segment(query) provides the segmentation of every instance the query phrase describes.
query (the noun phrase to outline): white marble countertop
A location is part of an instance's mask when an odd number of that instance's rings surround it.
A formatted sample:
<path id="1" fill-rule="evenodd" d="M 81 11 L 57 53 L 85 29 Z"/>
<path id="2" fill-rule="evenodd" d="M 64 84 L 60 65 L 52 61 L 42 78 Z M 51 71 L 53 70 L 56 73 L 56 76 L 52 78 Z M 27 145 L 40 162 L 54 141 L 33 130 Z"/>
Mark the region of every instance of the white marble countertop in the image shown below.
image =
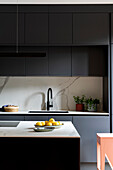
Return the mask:
<path id="1" fill-rule="evenodd" d="M 84 112 L 72 111 L 68 111 L 68 113 L 42 113 L 44 112 L 40 113 L 28 113 L 28 111 L 20 111 L 16 112 L 0 112 L 0 115 L 14 115 L 12 114 L 17 115 L 27 115 L 25 116 L 30 115 L 57 115 L 55 116 L 60 115 L 66 115 L 64 116 L 68 115 L 66 116 L 73 115 L 71 116 L 78 115 L 85 115 L 83 116 L 87 115 L 92 116 L 97 116 L 95 115 L 100 116 L 109 116 L 109 113 L 105 112 Z"/>
<path id="2" fill-rule="evenodd" d="M 77 131 L 73 125 L 71 121 L 63 121 L 61 122 L 65 124 L 60 128 L 58 129 L 54 129 L 53 131 L 47 132 L 35 132 L 33 128 L 34 128 L 34 123 L 35 125 L 36 121 L 20 121 L 20 122 L 17 127 L 0 127 L 0 137 L 32 137 L 37 138 L 42 137 L 46 138 L 44 137 L 53 138 L 80 138 L 80 136 Z M 6 122 L 5 120 L 4 122 Z"/>
<path id="3" fill-rule="evenodd" d="M 110 1 L 104 0 L 86 0 L 88 1 L 84 0 L 10 0 L 12 1 L 8 0 L 0 0 L 0 4 L 113 4 L 113 0 L 108 0 Z"/>

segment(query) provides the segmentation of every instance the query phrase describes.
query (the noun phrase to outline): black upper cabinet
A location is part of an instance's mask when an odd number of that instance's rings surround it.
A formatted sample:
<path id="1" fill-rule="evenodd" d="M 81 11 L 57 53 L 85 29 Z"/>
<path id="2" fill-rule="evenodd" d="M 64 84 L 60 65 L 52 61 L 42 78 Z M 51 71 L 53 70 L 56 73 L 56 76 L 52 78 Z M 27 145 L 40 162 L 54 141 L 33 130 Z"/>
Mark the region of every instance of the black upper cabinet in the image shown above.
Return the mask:
<path id="1" fill-rule="evenodd" d="M 9 6 L 5 5 L 7 6 L 3 5 L 5 6 L 0 6 L 0 45 L 4 46 L 9 45 L 11 45 L 16 46 L 17 38 L 17 6 L 13 5 L 14 6 Z"/>
<path id="2" fill-rule="evenodd" d="M 19 6 L 19 24 L 18 31 L 19 38 L 18 36 L 19 41 L 19 45 L 32 45 L 30 46 L 37 45 L 41 45 L 48 44 L 48 17 L 47 6 L 46 8 L 42 6 L 34 6 L 30 5 L 32 6 Z"/>
<path id="3" fill-rule="evenodd" d="M 105 46 L 90 47 L 86 46 L 88 47 L 73 47 L 72 50 L 72 76 L 107 76 L 108 72 L 108 55 L 107 46 L 103 47 Z"/>
<path id="4" fill-rule="evenodd" d="M 60 14 L 62 13 L 58 13 L 56 14 L 49 14 L 49 44 L 72 44 L 72 14 L 66 14 L 68 13 Z"/>
<path id="5" fill-rule="evenodd" d="M 25 39 L 25 44 L 48 44 L 48 15 L 46 14 L 42 14 L 36 13 L 32 14 L 30 13 L 26 13 L 24 19 L 26 20 L 24 21 L 25 27 L 25 37 L 24 35 Z"/>
<path id="6" fill-rule="evenodd" d="M 48 48 L 44 47 L 43 48 L 39 47 L 35 47 L 37 48 L 33 48 L 29 51 L 24 51 L 25 54 L 26 52 L 29 54 L 28 58 L 26 55 L 26 76 L 47 76 L 48 74 Z M 29 55 L 31 54 L 31 56 Z"/>
<path id="7" fill-rule="evenodd" d="M 25 76 L 25 58 L 23 57 L 4 57 L 3 55 L 3 58 L 0 54 L 0 63 L 2 63 L 0 67 L 0 76 Z"/>
<path id="8" fill-rule="evenodd" d="M 88 67 L 88 62 L 89 58 L 88 60 L 87 48 L 81 47 L 82 48 L 78 47 L 73 47 L 72 50 L 72 76 L 82 76 L 80 75 L 84 76 L 88 76 L 88 70 L 89 72 Z"/>
<path id="9" fill-rule="evenodd" d="M 73 17 L 73 42 L 74 44 L 96 45 L 102 45 L 109 44 L 109 14 L 103 13 L 81 13 L 77 14 L 74 14 Z"/>
<path id="10" fill-rule="evenodd" d="M 49 47 L 49 75 L 52 76 L 71 76 L 71 47 Z"/>

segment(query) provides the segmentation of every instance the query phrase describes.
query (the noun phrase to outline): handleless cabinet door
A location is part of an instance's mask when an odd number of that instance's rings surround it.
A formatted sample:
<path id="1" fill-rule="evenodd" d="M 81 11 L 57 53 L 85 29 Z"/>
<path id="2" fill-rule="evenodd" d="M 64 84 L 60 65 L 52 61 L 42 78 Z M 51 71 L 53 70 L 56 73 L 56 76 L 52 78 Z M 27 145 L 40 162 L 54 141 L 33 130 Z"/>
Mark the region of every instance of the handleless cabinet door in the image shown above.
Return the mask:
<path id="1" fill-rule="evenodd" d="M 0 68 L 0 76 L 25 76 L 25 58 L 23 57 L 2 57 L 1 55 L 0 60 L 1 65 Z"/>
<path id="2" fill-rule="evenodd" d="M 72 44 L 72 14 L 64 14 L 59 13 L 55 14 L 49 14 L 49 44 Z"/>
<path id="3" fill-rule="evenodd" d="M 52 76 L 71 76 L 71 48 L 69 47 L 50 47 L 49 50 L 49 75 Z"/>
<path id="4" fill-rule="evenodd" d="M 48 42 L 48 14 L 44 13 L 25 13 L 24 16 L 24 25 L 25 23 L 24 27 L 25 33 L 24 38 L 25 38 L 24 42 L 25 40 L 25 44 L 36 44 L 34 45 L 41 44 L 47 44 Z"/>
<path id="5" fill-rule="evenodd" d="M 5 5 L 7 6 L 0 6 L 0 45 L 12 45 L 16 46 L 17 38 L 17 10 L 16 12 L 17 8 L 14 4 L 14 6 L 9 6 Z"/>
<path id="6" fill-rule="evenodd" d="M 26 75 L 29 76 L 47 76 L 48 74 L 48 48 L 42 47 L 44 48 L 37 48 L 37 51 L 34 52 L 37 53 L 35 57 L 32 56 L 32 52 L 31 54 L 31 57 L 26 57 Z"/>
<path id="7" fill-rule="evenodd" d="M 77 47 L 73 47 L 72 50 L 72 76 L 88 76 L 88 71 L 89 71 L 88 69 L 89 59 L 87 51 L 87 48 L 80 47 L 82 48 Z"/>
<path id="8" fill-rule="evenodd" d="M 105 44 L 109 44 L 109 14 L 105 13 L 81 13 L 79 14 L 74 14 L 73 17 L 73 43 L 76 44 L 84 44 L 93 45 L 100 44 L 104 45 Z"/>
<path id="9" fill-rule="evenodd" d="M 108 51 L 107 46 L 101 47 L 103 46 L 96 46 L 88 47 L 90 46 L 86 46 L 84 47 L 72 47 L 72 76 L 107 76 L 108 64 L 108 60 L 107 55 L 108 57 Z"/>
<path id="10" fill-rule="evenodd" d="M 11 116 L 13 115 L 8 116 L 4 115 L 6 116 L 1 116 L 0 114 L 0 121 L 24 121 L 24 116 L 18 115 L 20 116 Z"/>
<path id="11" fill-rule="evenodd" d="M 73 119 L 73 123 L 74 125 L 81 137 L 80 142 L 80 161 L 83 162 L 96 162 L 97 160 L 97 152 L 96 154 L 97 148 L 97 142 L 96 133 L 110 133 L 110 123 L 109 116 L 74 116 Z"/>
<path id="12" fill-rule="evenodd" d="M 30 115 L 32 116 L 25 116 L 25 121 L 44 121 L 48 120 L 48 116 L 34 116 Z"/>

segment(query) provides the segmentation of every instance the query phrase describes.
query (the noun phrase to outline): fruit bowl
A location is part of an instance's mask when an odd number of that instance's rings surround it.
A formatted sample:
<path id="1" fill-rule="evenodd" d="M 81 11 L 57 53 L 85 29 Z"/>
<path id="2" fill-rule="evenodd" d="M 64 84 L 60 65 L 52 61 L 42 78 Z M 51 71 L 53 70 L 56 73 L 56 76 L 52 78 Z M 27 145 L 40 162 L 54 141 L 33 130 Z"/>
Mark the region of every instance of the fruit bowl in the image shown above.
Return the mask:
<path id="1" fill-rule="evenodd" d="M 63 124 L 62 125 L 58 125 L 54 126 L 56 125 L 48 126 L 44 125 L 46 126 L 39 126 L 35 124 L 34 126 L 37 128 L 40 127 L 41 128 L 42 127 L 50 129 L 57 129 L 61 128 Z"/>
<path id="2" fill-rule="evenodd" d="M 52 118 L 50 119 L 48 120 L 50 121 L 38 122 L 34 125 L 36 129 L 37 128 L 42 127 L 48 129 L 57 129 L 62 127 L 62 125 L 65 125 L 59 121 L 54 121 L 56 120 Z"/>

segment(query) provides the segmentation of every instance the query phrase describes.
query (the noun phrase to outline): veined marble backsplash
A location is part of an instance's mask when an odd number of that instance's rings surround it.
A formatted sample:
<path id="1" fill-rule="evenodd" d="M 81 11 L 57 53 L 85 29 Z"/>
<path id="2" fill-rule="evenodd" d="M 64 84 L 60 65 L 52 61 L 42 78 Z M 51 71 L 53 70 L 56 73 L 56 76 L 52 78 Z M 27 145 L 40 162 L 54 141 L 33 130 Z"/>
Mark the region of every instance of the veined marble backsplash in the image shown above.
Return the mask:
<path id="1" fill-rule="evenodd" d="M 99 110 L 101 111 L 103 107 L 103 100 L 102 102 L 103 96 L 103 78 L 101 77 L 0 77 L 0 106 L 7 104 L 11 104 L 18 105 L 20 111 L 23 110 L 42 110 L 46 109 L 47 93 L 48 88 L 52 88 L 53 92 L 54 106 L 53 110 L 75 110 L 75 103 L 73 98 L 74 94 L 76 97 L 77 95 L 82 96 L 82 94 L 87 95 L 85 96 L 90 97 L 99 98 L 101 102 L 98 109 Z"/>

